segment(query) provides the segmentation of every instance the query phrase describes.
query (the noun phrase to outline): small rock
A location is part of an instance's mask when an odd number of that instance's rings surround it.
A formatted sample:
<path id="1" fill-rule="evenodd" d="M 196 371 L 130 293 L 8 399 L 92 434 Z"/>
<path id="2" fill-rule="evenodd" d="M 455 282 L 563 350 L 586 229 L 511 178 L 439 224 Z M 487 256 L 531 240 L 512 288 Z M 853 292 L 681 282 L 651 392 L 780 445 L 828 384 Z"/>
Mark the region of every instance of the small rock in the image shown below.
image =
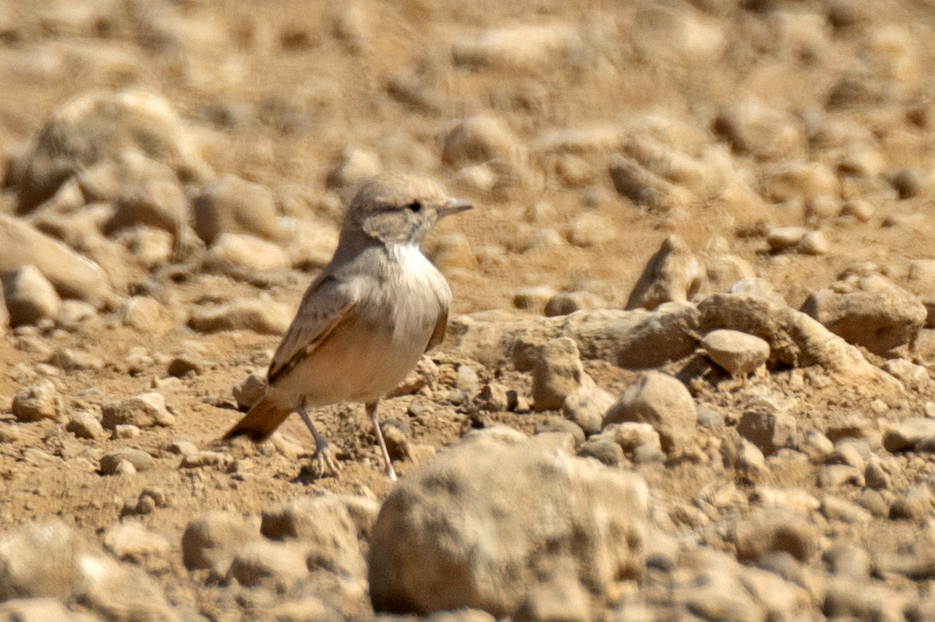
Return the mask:
<path id="1" fill-rule="evenodd" d="M 702 407 L 697 409 L 697 422 L 698 426 L 713 429 L 719 429 L 724 427 L 725 425 L 724 419 L 720 412 L 712 408 Z"/>
<path id="2" fill-rule="evenodd" d="M 745 562 L 758 560 L 765 553 L 775 551 L 784 551 L 790 554 L 796 559 L 803 562 L 808 561 L 818 548 L 818 534 L 814 526 L 802 517 L 791 513 L 779 510 L 758 511 L 739 521 L 736 526 L 735 539 L 738 560 Z"/>
<path id="3" fill-rule="evenodd" d="M 555 417 L 549 417 L 536 423 L 535 430 L 536 435 L 540 435 L 546 433 L 552 433 L 569 434 L 574 440 L 574 446 L 576 447 L 585 441 L 585 433 L 577 424 L 572 421 L 563 418 Z"/>
<path id="4" fill-rule="evenodd" d="M 590 457 L 595 459 L 608 466 L 618 466 L 624 462 L 624 453 L 620 445 L 614 440 L 603 435 L 595 435 L 581 445 L 577 455 L 580 457 Z"/>
<path id="5" fill-rule="evenodd" d="M 221 177 L 206 187 L 193 203 L 194 228 L 198 236 L 207 244 L 212 244 L 223 233 L 246 233 L 266 239 L 273 239 L 277 236 L 276 217 L 276 208 L 273 195 L 266 187 L 229 174 Z"/>
<path id="6" fill-rule="evenodd" d="M 0 213 L 0 274 L 7 273 L 27 265 L 36 266 L 54 287 L 58 295 L 83 300 L 98 308 L 115 303 L 116 297 L 108 277 L 100 266 L 73 251 L 59 242 L 41 233 L 30 225 Z"/>
<path id="7" fill-rule="evenodd" d="M 849 523 L 861 524 L 870 521 L 872 517 L 868 511 L 856 504 L 840 498 L 829 496 L 825 496 L 822 500 L 820 511 L 829 520 L 838 520 Z"/>
<path id="8" fill-rule="evenodd" d="M 223 452 L 207 451 L 202 450 L 183 455 L 180 465 L 181 468 L 226 467 L 233 462 L 233 457 L 229 454 Z"/>
<path id="9" fill-rule="evenodd" d="M 40 270 L 30 265 L 24 265 L 12 271 L 2 273 L 3 295 L 9 315 L 9 326 L 14 327 L 25 325 L 36 325 L 41 319 L 53 319 L 57 317 L 62 303 L 61 299 L 53 286 Z"/>
<path id="10" fill-rule="evenodd" d="M 13 398 L 12 407 L 13 414 L 19 421 L 28 422 L 34 422 L 43 419 L 58 419 L 64 407 L 62 398 L 53 382 L 44 378 L 29 386 L 19 389 Z"/>
<path id="11" fill-rule="evenodd" d="M 841 542 L 833 545 L 822 554 L 823 559 L 828 565 L 832 574 L 842 576 L 846 576 L 857 581 L 866 581 L 870 578 L 871 568 L 871 560 L 869 554 L 862 548 L 852 543 Z"/>
<path id="12" fill-rule="evenodd" d="M 670 235 L 663 242 L 659 250 L 651 257 L 630 294 L 625 309 L 642 308 L 652 310 L 664 303 L 673 301 L 682 302 L 689 300 L 701 289 L 707 279 L 703 265 L 691 251 L 685 241 L 674 235 Z"/>
<path id="13" fill-rule="evenodd" d="M 287 306 L 261 297 L 260 299 L 240 299 L 224 304 L 211 307 L 201 307 L 193 310 L 187 325 L 197 332 L 208 333 L 237 330 L 250 330 L 259 334 L 282 335 L 290 325 L 294 312 Z"/>
<path id="14" fill-rule="evenodd" d="M 638 381 L 630 385 L 605 414 L 603 425 L 627 421 L 632 421 L 648 423 L 657 431 L 661 439 L 663 450 L 670 453 L 677 448 L 687 447 L 694 436 L 697 422 L 697 414 L 695 404 L 686 386 L 671 376 L 658 372 L 652 371 L 647 373 Z"/>
<path id="15" fill-rule="evenodd" d="M 250 375 L 233 388 L 233 396 L 240 410 L 247 410 L 257 403 L 266 393 L 268 386 L 268 382 L 265 376 L 258 373 L 251 373 Z"/>
<path id="16" fill-rule="evenodd" d="M 167 310 L 154 298 L 147 296 L 132 296 L 127 301 L 122 311 L 122 319 L 123 323 L 145 333 L 162 334 L 172 327 L 172 320 Z"/>
<path id="17" fill-rule="evenodd" d="M 592 618 L 589 595 L 587 591 L 575 577 L 564 575 L 544 582 L 535 584 L 531 587 L 525 601 L 512 618 L 517 622 L 589 622 Z"/>
<path id="18" fill-rule="evenodd" d="M 709 333 L 702 339 L 701 344 L 710 359 L 735 376 L 745 376 L 757 369 L 768 361 L 770 350 L 768 342 L 758 337 L 737 331 L 726 329 L 719 329 Z"/>
<path id="19" fill-rule="evenodd" d="M 566 397 L 583 386 L 592 386 L 593 382 L 583 369 L 577 345 L 571 338 L 563 337 L 546 342 L 540 347 L 533 371 L 532 395 L 535 409 L 539 411 L 557 409 L 561 408 Z"/>
<path id="20" fill-rule="evenodd" d="M 184 566 L 190 570 L 211 569 L 217 578 L 226 576 L 236 552 L 247 543 L 257 540 L 260 536 L 256 526 L 251 526 L 240 516 L 231 512 L 216 510 L 202 515 L 189 522 L 184 531 L 181 542 Z"/>
<path id="21" fill-rule="evenodd" d="M 865 482 L 862 472 L 854 467 L 846 465 L 826 465 L 819 471 L 818 484 L 823 488 L 837 488 L 845 485 L 864 486 Z"/>
<path id="22" fill-rule="evenodd" d="M 405 379 L 394 389 L 386 397 L 391 397 L 414 394 L 426 388 L 435 386 L 439 376 L 439 368 L 431 358 L 427 355 L 423 355 L 412 370 L 408 373 Z"/>
<path id="23" fill-rule="evenodd" d="M 529 310 L 538 313 L 544 313 L 545 306 L 548 302 L 555 294 L 554 290 L 548 287 L 542 286 L 540 287 L 526 288 L 513 295 L 513 306 L 518 309 Z"/>
<path id="24" fill-rule="evenodd" d="M 169 542 L 164 536 L 147 530 L 140 522 L 129 520 L 109 526 L 105 531 L 103 538 L 104 546 L 120 559 L 136 563 L 150 569 L 167 567 L 170 548 Z"/>
<path id="25" fill-rule="evenodd" d="M 169 363 L 167 367 L 167 372 L 169 376 L 182 378 L 188 374 L 198 375 L 203 369 L 205 364 L 201 357 L 197 355 L 188 353 L 180 355 L 173 358 Z"/>
<path id="26" fill-rule="evenodd" d="M 167 427 L 175 424 L 175 417 L 166 410 L 165 399 L 160 393 L 146 393 L 124 400 L 107 403 L 102 406 L 102 424 L 105 429 L 114 430 L 117 425 L 122 424 L 134 425 L 141 428 L 155 426 Z"/>
<path id="27" fill-rule="evenodd" d="M 893 520 L 902 520 L 919 521 L 929 514 L 932 504 L 930 495 L 925 489 L 918 487 L 914 487 L 909 489 L 904 496 L 898 498 L 892 503 L 889 513 L 889 518 Z"/>
<path id="28" fill-rule="evenodd" d="M 142 450 L 133 448 L 124 448 L 103 455 L 100 460 L 100 472 L 104 475 L 109 475 L 118 474 L 117 471 L 121 463 L 126 463 L 132 466 L 136 472 L 146 471 L 155 467 L 155 462 L 152 456 L 148 453 Z"/>
<path id="29" fill-rule="evenodd" d="M 922 417 L 913 417 L 902 421 L 890 423 L 883 436 L 883 445 L 886 450 L 894 453 L 902 451 L 913 450 L 922 440 L 935 436 L 935 420 Z"/>
<path id="30" fill-rule="evenodd" d="M 141 431 L 138 426 L 129 424 L 118 424 L 113 429 L 112 437 L 115 439 L 130 439 L 139 437 L 141 435 Z"/>
<path id="31" fill-rule="evenodd" d="M 291 267 L 290 259 L 279 245 L 247 234 L 223 233 L 217 237 L 205 256 L 204 268 L 209 271 L 238 278 L 247 278 L 263 272 L 274 272 L 286 270 Z"/>
<path id="32" fill-rule="evenodd" d="M 749 440 L 759 447 L 765 455 L 771 455 L 781 448 L 792 446 L 795 440 L 797 432 L 797 426 L 794 416 L 776 409 L 762 407 L 744 412 L 737 427 L 737 431 L 740 435 Z"/>
<path id="33" fill-rule="evenodd" d="M 565 417 L 574 422 L 588 435 L 595 434 L 601 431 L 604 415 L 615 402 L 613 395 L 598 386 L 581 386 L 565 396 L 562 405 L 562 412 Z"/>
<path id="34" fill-rule="evenodd" d="M 79 411 L 74 414 L 66 425 L 66 430 L 73 433 L 77 438 L 92 439 L 102 438 L 105 434 L 103 427 L 96 417 L 90 411 Z"/>
<path id="35" fill-rule="evenodd" d="M 866 487 L 876 490 L 884 490 L 891 488 L 891 481 L 890 476 L 876 460 L 868 464 L 864 472 Z"/>
<path id="36" fill-rule="evenodd" d="M 303 552 L 288 544 L 263 540 L 253 540 L 241 546 L 234 556 L 227 574 L 229 578 L 236 579 L 238 583 L 246 587 L 266 586 L 280 593 L 286 592 L 308 575 L 308 570 Z"/>
<path id="37" fill-rule="evenodd" d="M 329 173 L 326 180 L 327 187 L 331 188 L 355 190 L 367 180 L 372 178 L 383 172 L 384 168 L 379 156 L 371 150 L 357 148 L 349 148 L 344 151 L 338 164 Z"/>
<path id="38" fill-rule="evenodd" d="M 343 499 L 331 493 L 297 498 L 283 505 L 263 512 L 261 531 L 268 538 L 285 541 L 300 540 L 299 550 L 305 550 L 308 568 L 313 570 L 319 568 L 360 578 L 365 577 L 365 564 L 358 542 L 358 529 Z"/>
<path id="39" fill-rule="evenodd" d="M 585 291 L 578 291 L 574 292 L 559 292 L 552 296 L 545 305 L 544 312 L 546 317 L 565 316 L 580 310 L 587 310 L 601 308 L 605 306 L 605 302 L 597 296 Z"/>

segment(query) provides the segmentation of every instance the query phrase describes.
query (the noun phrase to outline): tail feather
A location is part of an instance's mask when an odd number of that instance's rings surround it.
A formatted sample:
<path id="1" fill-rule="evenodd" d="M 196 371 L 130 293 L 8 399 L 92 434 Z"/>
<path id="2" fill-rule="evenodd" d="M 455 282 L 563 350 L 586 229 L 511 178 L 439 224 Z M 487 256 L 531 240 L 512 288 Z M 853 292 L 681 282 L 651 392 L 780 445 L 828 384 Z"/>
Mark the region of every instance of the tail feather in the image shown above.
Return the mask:
<path id="1" fill-rule="evenodd" d="M 238 436 L 245 436 L 258 443 L 266 440 L 285 420 L 292 412 L 290 408 L 282 406 L 267 396 L 251 408 L 247 414 L 224 435 L 222 440 L 228 440 Z"/>

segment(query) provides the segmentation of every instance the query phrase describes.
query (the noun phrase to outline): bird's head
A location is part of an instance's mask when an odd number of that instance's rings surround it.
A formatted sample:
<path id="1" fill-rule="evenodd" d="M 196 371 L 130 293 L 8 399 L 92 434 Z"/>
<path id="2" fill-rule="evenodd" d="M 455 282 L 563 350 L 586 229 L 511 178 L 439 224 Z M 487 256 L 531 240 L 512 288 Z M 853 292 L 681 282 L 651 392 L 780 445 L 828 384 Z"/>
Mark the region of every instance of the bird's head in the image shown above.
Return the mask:
<path id="1" fill-rule="evenodd" d="M 416 174 L 388 174 L 379 176 L 368 182 L 362 187 L 348 208 L 343 227 L 346 232 L 360 232 L 385 244 L 409 244 L 420 245 L 427 234 L 440 219 L 450 214 L 461 212 L 473 208 L 468 202 L 449 197 L 440 183 L 428 177 Z"/>

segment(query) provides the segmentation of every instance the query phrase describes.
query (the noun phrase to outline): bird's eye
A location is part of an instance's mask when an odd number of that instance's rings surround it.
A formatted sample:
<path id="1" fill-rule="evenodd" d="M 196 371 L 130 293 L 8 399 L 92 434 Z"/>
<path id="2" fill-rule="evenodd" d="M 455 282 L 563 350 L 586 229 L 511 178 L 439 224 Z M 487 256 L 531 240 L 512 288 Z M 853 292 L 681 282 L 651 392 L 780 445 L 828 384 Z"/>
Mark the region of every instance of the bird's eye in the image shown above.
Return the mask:
<path id="1" fill-rule="evenodd" d="M 415 213 L 420 212 L 422 208 L 422 204 L 418 201 L 414 201 L 411 203 L 404 206 L 411 211 Z"/>

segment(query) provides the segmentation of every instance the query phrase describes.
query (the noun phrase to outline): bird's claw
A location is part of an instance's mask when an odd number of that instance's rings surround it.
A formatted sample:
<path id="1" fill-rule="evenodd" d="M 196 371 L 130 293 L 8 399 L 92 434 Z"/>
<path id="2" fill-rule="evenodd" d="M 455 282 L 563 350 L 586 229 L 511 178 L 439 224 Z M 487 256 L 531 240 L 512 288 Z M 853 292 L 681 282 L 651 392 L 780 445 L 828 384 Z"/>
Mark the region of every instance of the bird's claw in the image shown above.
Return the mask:
<path id="1" fill-rule="evenodd" d="M 317 448 L 315 455 L 319 470 L 320 476 L 324 476 L 328 470 L 336 478 L 340 478 L 341 465 L 335 459 L 328 445 L 326 444 Z"/>

